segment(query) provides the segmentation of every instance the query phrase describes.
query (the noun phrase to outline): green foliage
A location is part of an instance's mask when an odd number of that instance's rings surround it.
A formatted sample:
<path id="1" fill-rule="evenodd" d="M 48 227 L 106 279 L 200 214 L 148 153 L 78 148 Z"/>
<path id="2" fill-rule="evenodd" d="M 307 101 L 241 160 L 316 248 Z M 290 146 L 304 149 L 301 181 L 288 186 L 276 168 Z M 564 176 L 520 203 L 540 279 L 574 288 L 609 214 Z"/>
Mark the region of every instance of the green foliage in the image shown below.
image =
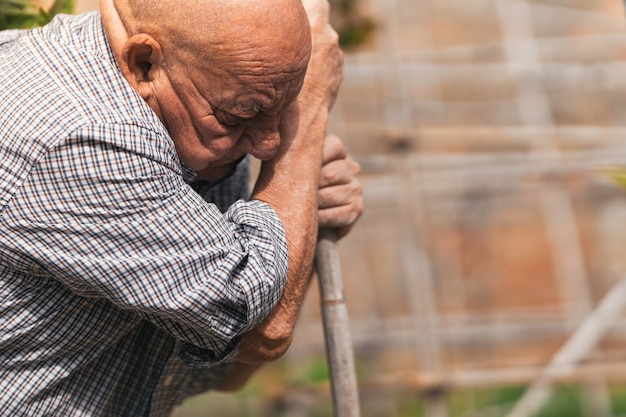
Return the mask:
<path id="1" fill-rule="evenodd" d="M 376 27 L 373 21 L 367 18 L 360 17 L 346 22 L 340 29 L 338 33 L 340 45 L 344 48 L 351 48 L 363 44 L 369 37 Z"/>
<path id="2" fill-rule="evenodd" d="M 626 387 L 621 386 L 617 386 L 612 388 L 611 392 L 611 396 L 612 410 L 615 415 L 626 415 Z"/>
<path id="3" fill-rule="evenodd" d="M 360 12 L 358 8 L 358 4 L 359 0 L 331 0 L 331 23 L 339 35 L 339 40 L 340 44 L 344 49 L 348 49 L 356 47 L 367 41 L 377 27 L 377 25 L 374 20 Z"/>
<path id="4" fill-rule="evenodd" d="M 284 402 L 276 402 L 276 393 L 285 394 L 287 389 L 305 386 L 325 385 L 329 383 L 327 368 L 324 357 L 316 357 L 300 363 L 273 363 L 269 368 L 278 368 L 275 372 L 263 373 L 243 390 L 235 394 L 212 393 L 188 399 L 183 407 L 175 412 L 173 417 L 204 417 L 217 415 L 223 417 L 251 417 L 249 404 L 254 404 L 258 416 L 286 416 L 288 408 Z M 494 388 L 454 390 L 443 392 L 448 414 L 452 417 L 465 417 L 477 415 L 505 416 L 527 390 L 525 386 L 503 386 Z M 375 392 L 362 390 L 360 399 L 363 417 L 378 417 L 389 416 L 389 403 L 393 404 L 394 417 L 422 417 L 426 415 L 425 398 L 417 392 L 382 392 L 377 396 Z M 542 408 L 532 417 L 590 417 L 585 412 L 582 405 L 583 388 L 573 384 L 556 384 L 552 394 Z M 333 417 L 331 397 L 324 397 L 308 404 L 302 415 L 309 417 Z M 617 415 L 626 415 L 626 387 L 618 385 L 609 387 L 612 414 Z M 294 370 L 297 375 L 294 380 Z"/>
<path id="5" fill-rule="evenodd" d="M 520 398 L 524 391 L 524 387 L 505 387 L 494 389 L 461 390 L 449 392 L 447 396 L 447 402 L 450 415 L 455 417 L 467 415 L 468 410 L 482 410 L 491 409 L 493 413 L 498 414 L 495 410 L 503 410 L 513 404 Z"/>
<path id="6" fill-rule="evenodd" d="M 619 168 L 608 168 L 606 169 L 600 170 L 600 174 L 601 174 L 613 181 L 623 189 L 626 190 L 626 170 Z"/>
<path id="7" fill-rule="evenodd" d="M 286 383 L 296 386 L 308 386 L 328 383 L 330 379 L 329 370 L 325 357 L 321 356 L 312 358 L 308 361 L 292 368 L 290 377 L 284 376 L 290 380 L 285 380 Z"/>
<path id="8" fill-rule="evenodd" d="M 57 13 L 72 13 L 74 9 L 74 0 L 56 0 L 49 12 L 34 6 L 31 0 L 0 0 L 0 30 L 9 29 L 31 28 L 44 25 L 50 21 Z"/>
<path id="9" fill-rule="evenodd" d="M 73 14 L 75 5 L 75 0 L 56 0 L 51 8 L 50 13 L 53 16 L 60 13 L 67 14 Z"/>
<path id="10" fill-rule="evenodd" d="M 542 408 L 537 417 L 583 417 L 583 413 L 580 400 L 580 389 L 574 386 L 559 386 L 553 393 L 548 403 Z"/>
<path id="11" fill-rule="evenodd" d="M 407 396 L 407 397 L 400 398 L 396 401 L 397 417 L 423 417 L 425 414 L 424 408 L 422 402 L 416 398 L 412 398 Z"/>
<path id="12" fill-rule="evenodd" d="M 308 372 L 307 378 L 309 383 L 318 384 L 328 382 L 330 379 L 330 375 L 328 365 L 324 357 L 320 357 L 314 359 L 310 365 Z"/>

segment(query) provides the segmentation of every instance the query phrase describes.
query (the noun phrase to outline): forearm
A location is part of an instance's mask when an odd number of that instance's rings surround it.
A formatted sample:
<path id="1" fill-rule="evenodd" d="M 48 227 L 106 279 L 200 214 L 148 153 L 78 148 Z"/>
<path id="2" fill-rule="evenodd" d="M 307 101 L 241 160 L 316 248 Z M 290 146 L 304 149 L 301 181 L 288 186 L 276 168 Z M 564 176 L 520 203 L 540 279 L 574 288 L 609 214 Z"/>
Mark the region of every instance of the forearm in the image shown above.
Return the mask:
<path id="1" fill-rule="evenodd" d="M 300 118 L 297 123 L 280 133 L 286 138 L 291 137 L 295 138 L 284 154 L 279 155 L 271 161 L 263 164 L 258 182 L 251 197 L 267 202 L 274 208 L 282 221 L 287 239 L 289 259 L 288 264 L 288 278 L 280 301 L 267 318 L 255 329 L 244 335 L 237 359 L 242 362 L 253 363 L 271 361 L 281 356 L 286 350 L 291 342 L 296 319 L 312 272 L 313 258 L 317 232 L 317 194 L 322 156 L 322 147 L 327 111 L 320 110 L 318 115 L 308 118 Z M 302 140 L 298 135 L 303 135 L 307 140 Z"/>
<path id="2" fill-rule="evenodd" d="M 228 372 L 223 376 L 216 390 L 230 392 L 239 390 L 259 368 L 264 365 L 260 363 L 251 363 L 235 362 Z"/>
<path id="3" fill-rule="evenodd" d="M 276 156 L 263 164 L 251 198 L 267 202 L 275 210 L 283 224 L 288 246 L 288 275 L 286 284 L 281 298 L 268 317 L 258 326 L 243 336 L 237 360 L 244 363 L 261 363 L 274 360 L 281 356 L 290 345 L 296 320 L 312 271 L 318 224 L 318 193 L 320 181 L 320 172 L 323 161 L 323 148 L 329 112 L 334 102 L 342 77 L 342 54 L 338 45 L 338 36 L 328 23 L 329 3 L 324 0 L 303 0 L 311 24 L 312 50 L 304 84 L 296 101 L 282 113 L 280 128 L 281 145 Z"/>
<path id="4" fill-rule="evenodd" d="M 304 282 L 311 272 L 313 255 L 317 231 L 317 197 L 322 159 L 322 150 L 328 113 L 327 109 L 320 107 L 314 114 L 303 117 L 299 115 L 296 123 L 285 125 L 281 131 L 281 136 L 285 138 L 295 138 L 290 144 L 285 152 L 274 159 L 263 164 L 258 181 L 251 197 L 266 202 L 274 208 L 282 221 L 287 238 L 289 258 L 289 280 L 283 298 L 290 297 L 290 286 L 294 278 Z"/>

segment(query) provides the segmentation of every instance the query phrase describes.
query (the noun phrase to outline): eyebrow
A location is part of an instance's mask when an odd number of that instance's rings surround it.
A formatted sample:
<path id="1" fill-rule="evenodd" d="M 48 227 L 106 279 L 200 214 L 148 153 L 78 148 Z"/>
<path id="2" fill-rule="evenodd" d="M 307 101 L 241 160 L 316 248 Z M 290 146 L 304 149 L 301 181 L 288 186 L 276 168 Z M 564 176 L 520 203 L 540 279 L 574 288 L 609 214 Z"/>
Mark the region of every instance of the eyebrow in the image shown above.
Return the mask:
<path id="1" fill-rule="evenodd" d="M 214 111 L 217 110 L 226 116 L 238 121 L 238 122 L 242 122 L 253 119 L 255 117 L 260 113 L 264 112 L 266 109 L 261 103 L 255 100 L 250 100 L 252 101 L 244 102 L 234 103 L 230 112 L 225 110 L 218 107 L 214 107 Z M 231 113 L 231 111 L 236 111 L 246 114 L 246 116 L 239 116 L 235 114 Z M 253 112 L 254 114 L 249 113 Z"/>
<path id="2" fill-rule="evenodd" d="M 265 107 L 259 102 L 255 100 L 253 100 L 246 102 L 234 103 L 234 108 L 241 109 L 242 112 L 247 112 L 251 110 L 258 114 L 259 113 L 264 111 Z"/>

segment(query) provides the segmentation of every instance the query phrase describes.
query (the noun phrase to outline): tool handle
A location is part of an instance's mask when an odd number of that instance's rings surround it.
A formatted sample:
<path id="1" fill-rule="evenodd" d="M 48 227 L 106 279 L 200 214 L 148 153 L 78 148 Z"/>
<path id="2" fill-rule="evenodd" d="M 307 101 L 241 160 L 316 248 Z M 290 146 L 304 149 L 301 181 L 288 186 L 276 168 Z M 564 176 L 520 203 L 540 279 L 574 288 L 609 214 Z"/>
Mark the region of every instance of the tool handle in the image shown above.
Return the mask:
<path id="1" fill-rule="evenodd" d="M 327 360 L 329 365 L 333 403 L 336 417 L 360 417 L 360 412 L 357 381 L 354 362 L 354 354 L 350 331 L 348 314 L 345 299 L 339 254 L 337 246 L 337 235 L 335 229 L 321 228 L 319 232 L 315 258 L 319 280 L 321 306 L 326 348 Z"/>

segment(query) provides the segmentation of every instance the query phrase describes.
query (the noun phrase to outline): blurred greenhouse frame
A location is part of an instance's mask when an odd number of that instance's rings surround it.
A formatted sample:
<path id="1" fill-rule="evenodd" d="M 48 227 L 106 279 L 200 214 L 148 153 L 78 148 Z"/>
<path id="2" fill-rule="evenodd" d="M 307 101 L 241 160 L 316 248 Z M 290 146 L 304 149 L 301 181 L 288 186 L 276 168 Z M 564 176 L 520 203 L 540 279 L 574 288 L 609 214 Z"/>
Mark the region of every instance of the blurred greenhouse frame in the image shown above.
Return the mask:
<path id="1" fill-rule="evenodd" d="M 597 167 L 626 166 L 626 23 L 623 0 L 330 0 L 335 25 L 345 49 L 345 76 L 328 130 L 338 134 L 362 167 L 366 210 L 359 224 L 340 244 L 364 417 L 505 417 L 566 341 L 626 273 L 626 193 L 598 173 Z M 263 369 L 243 390 L 235 394 L 212 393 L 192 398 L 176 410 L 174 417 L 327 417 L 331 410 L 317 295 L 312 290 L 302 312 L 293 346 L 283 359 Z M 626 417 L 626 311 L 575 367 L 571 378 L 555 381 L 553 394 L 533 417 Z M 57 11 L 71 11 L 72 2 L 59 2 L 46 14 L 24 0 L 0 0 L 0 28 L 43 25 Z"/>

